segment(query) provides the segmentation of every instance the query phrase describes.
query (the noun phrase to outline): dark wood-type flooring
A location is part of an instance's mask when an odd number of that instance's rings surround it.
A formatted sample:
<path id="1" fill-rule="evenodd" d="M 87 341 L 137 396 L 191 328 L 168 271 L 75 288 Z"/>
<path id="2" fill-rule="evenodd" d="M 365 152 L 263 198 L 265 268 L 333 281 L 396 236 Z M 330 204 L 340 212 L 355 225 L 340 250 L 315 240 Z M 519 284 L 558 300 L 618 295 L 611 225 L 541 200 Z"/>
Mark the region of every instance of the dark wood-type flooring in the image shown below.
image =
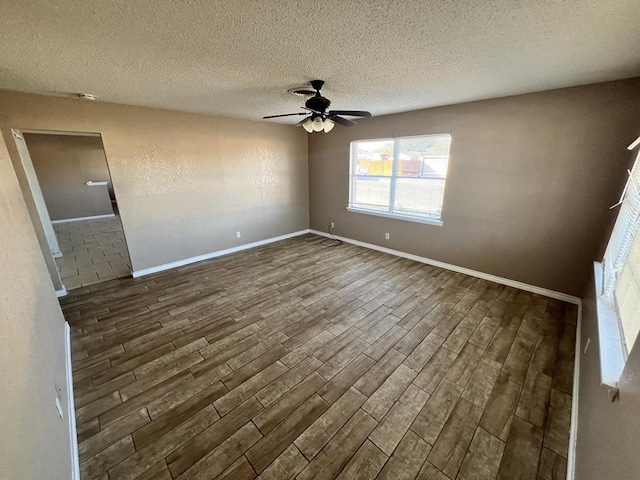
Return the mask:
<path id="1" fill-rule="evenodd" d="M 323 247 L 319 236 L 308 235 L 138 279 L 119 279 L 76 290 L 61 301 L 72 330 L 73 372 L 82 479 L 275 479 L 563 479 L 568 451 L 577 307 L 498 284 L 351 245 Z"/>

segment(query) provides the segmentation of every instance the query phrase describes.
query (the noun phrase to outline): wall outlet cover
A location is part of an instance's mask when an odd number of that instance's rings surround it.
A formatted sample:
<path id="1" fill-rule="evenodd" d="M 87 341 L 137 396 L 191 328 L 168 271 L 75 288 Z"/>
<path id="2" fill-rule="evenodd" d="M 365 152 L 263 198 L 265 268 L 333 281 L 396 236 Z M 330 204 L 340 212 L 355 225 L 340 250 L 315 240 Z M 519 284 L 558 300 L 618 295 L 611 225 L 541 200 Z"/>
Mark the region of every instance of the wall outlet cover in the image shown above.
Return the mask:
<path id="1" fill-rule="evenodd" d="M 236 238 L 239 238 L 237 239 L 241 238 L 241 234 L 238 230 L 238 232 L 236 232 Z"/>

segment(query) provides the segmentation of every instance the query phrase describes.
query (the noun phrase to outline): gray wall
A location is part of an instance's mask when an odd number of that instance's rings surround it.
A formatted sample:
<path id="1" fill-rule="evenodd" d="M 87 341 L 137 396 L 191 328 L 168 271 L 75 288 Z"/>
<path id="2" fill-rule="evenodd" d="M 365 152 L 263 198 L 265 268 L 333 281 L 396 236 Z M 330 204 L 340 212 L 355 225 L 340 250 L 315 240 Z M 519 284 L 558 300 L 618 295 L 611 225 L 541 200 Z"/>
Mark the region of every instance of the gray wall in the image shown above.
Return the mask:
<path id="1" fill-rule="evenodd" d="M 576 480 L 600 480 L 605 479 L 628 480 L 637 480 L 640 476 L 640 345 L 637 343 L 630 353 L 620 384 L 620 400 L 614 404 L 610 401 L 607 389 L 600 385 L 599 349 L 594 284 L 591 281 L 583 299 L 579 397 L 579 407 L 576 461 Z M 584 348 L 589 338 L 590 344 L 585 355 Z"/>
<path id="2" fill-rule="evenodd" d="M 310 227 L 324 231 L 332 220 L 336 223 L 336 234 L 577 296 L 583 293 L 597 248 L 608 221 L 609 208 L 619 197 L 619 185 L 624 177 L 627 159 L 625 147 L 634 139 L 640 125 L 640 78 L 436 108 L 361 120 L 354 128 L 335 127 L 330 134 L 312 134 L 309 141 Z M 352 140 L 441 133 L 452 132 L 449 173 L 445 189 L 442 227 L 347 212 L 348 194 L 349 144 Z M 390 232 L 390 241 L 384 241 L 384 232 Z"/>
<path id="3" fill-rule="evenodd" d="M 101 133 L 134 270 L 139 270 L 308 228 L 307 133 L 290 126 L 214 117 L 148 108 L 0 91 L 0 126 L 31 130 L 45 130 Z M 236 231 L 241 231 L 242 238 L 236 239 Z"/>
<path id="4" fill-rule="evenodd" d="M 31 221 L 3 138 L 0 135 L 0 223 L 2 230 L 0 237 L 0 336 L 0 423 L 3 433 L 0 437 L 0 477 L 7 479 L 49 480 L 71 478 L 71 459 L 68 420 L 64 349 L 64 319 L 55 295 Z M 55 405 L 56 388 L 59 388 L 65 415 L 64 419 L 59 418 Z"/>
<path id="5" fill-rule="evenodd" d="M 581 326 L 578 426 L 576 462 L 576 480 L 599 480 L 603 479 L 634 480 L 640 476 L 640 456 L 637 451 L 640 446 L 640 342 L 636 342 L 629 355 L 620 384 L 620 399 L 615 403 L 611 402 L 607 389 L 600 385 L 600 353 L 598 337 L 597 312 L 595 288 L 592 273 L 589 283 L 584 293 Z M 617 212 L 617 209 L 611 212 L 609 225 L 601 240 L 596 259 L 602 259 Z M 627 168 L 631 168 L 638 153 L 637 149 L 628 157 Z M 618 186 L 619 191 L 623 190 L 624 180 Z M 586 353 L 583 351 L 589 341 Z"/>
<path id="6" fill-rule="evenodd" d="M 107 186 L 86 186 L 85 181 L 111 181 L 100 136 L 79 136 L 24 133 L 24 137 L 32 160 L 51 220 L 60 220 L 102 215 L 114 214 Z"/>

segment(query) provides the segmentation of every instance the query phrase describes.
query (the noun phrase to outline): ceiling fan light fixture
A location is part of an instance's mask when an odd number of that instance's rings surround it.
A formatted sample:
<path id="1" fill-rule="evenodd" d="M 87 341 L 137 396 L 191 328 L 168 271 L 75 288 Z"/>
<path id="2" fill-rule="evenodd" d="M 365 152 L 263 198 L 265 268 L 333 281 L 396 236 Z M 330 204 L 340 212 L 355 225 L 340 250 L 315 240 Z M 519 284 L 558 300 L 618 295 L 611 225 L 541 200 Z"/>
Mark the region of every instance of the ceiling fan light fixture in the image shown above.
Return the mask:
<path id="1" fill-rule="evenodd" d="M 328 133 L 334 128 L 335 124 L 331 119 L 328 119 L 324 121 L 324 133 Z"/>
<path id="2" fill-rule="evenodd" d="M 313 131 L 313 122 L 311 118 L 312 117 L 310 117 L 306 119 L 306 120 L 302 125 L 302 126 L 308 133 L 312 133 Z"/>
<path id="3" fill-rule="evenodd" d="M 322 95 L 321 90 L 324 84 L 323 80 L 314 80 L 310 82 L 311 87 L 301 87 L 290 89 L 289 92 L 295 95 L 304 96 L 311 96 L 305 101 L 305 105 L 302 108 L 305 112 L 300 112 L 284 114 L 263 116 L 262 119 L 269 119 L 294 116 L 305 116 L 302 120 L 294 125 L 297 127 L 302 126 L 308 133 L 319 132 L 329 133 L 334 128 L 336 123 L 344 127 L 351 127 L 357 125 L 354 121 L 343 117 L 345 116 L 366 117 L 371 117 L 371 113 L 367 111 L 355 110 L 330 110 L 331 101 Z"/>
<path id="4" fill-rule="evenodd" d="M 318 132 L 322 131 L 324 126 L 322 118 L 318 116 L 312 121 L 313 131 Z"/>

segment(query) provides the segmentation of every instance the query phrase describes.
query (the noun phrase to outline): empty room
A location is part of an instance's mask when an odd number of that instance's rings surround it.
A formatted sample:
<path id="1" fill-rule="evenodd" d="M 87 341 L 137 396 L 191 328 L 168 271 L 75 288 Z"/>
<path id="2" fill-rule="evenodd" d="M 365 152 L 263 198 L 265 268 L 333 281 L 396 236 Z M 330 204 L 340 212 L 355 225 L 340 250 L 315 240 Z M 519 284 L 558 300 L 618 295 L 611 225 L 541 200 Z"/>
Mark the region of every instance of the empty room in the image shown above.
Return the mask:
<path id="1" fill-rule="evenodd" d="M 1 408 L 0 478 L 10 480 L 378 479 L 409 480 L 637 480 L 640 466 L 640 151 L 640 9 L 635 1 L 334 1 L 57 1 L 25 0 L 0 6 L 0 320 Z"/>

